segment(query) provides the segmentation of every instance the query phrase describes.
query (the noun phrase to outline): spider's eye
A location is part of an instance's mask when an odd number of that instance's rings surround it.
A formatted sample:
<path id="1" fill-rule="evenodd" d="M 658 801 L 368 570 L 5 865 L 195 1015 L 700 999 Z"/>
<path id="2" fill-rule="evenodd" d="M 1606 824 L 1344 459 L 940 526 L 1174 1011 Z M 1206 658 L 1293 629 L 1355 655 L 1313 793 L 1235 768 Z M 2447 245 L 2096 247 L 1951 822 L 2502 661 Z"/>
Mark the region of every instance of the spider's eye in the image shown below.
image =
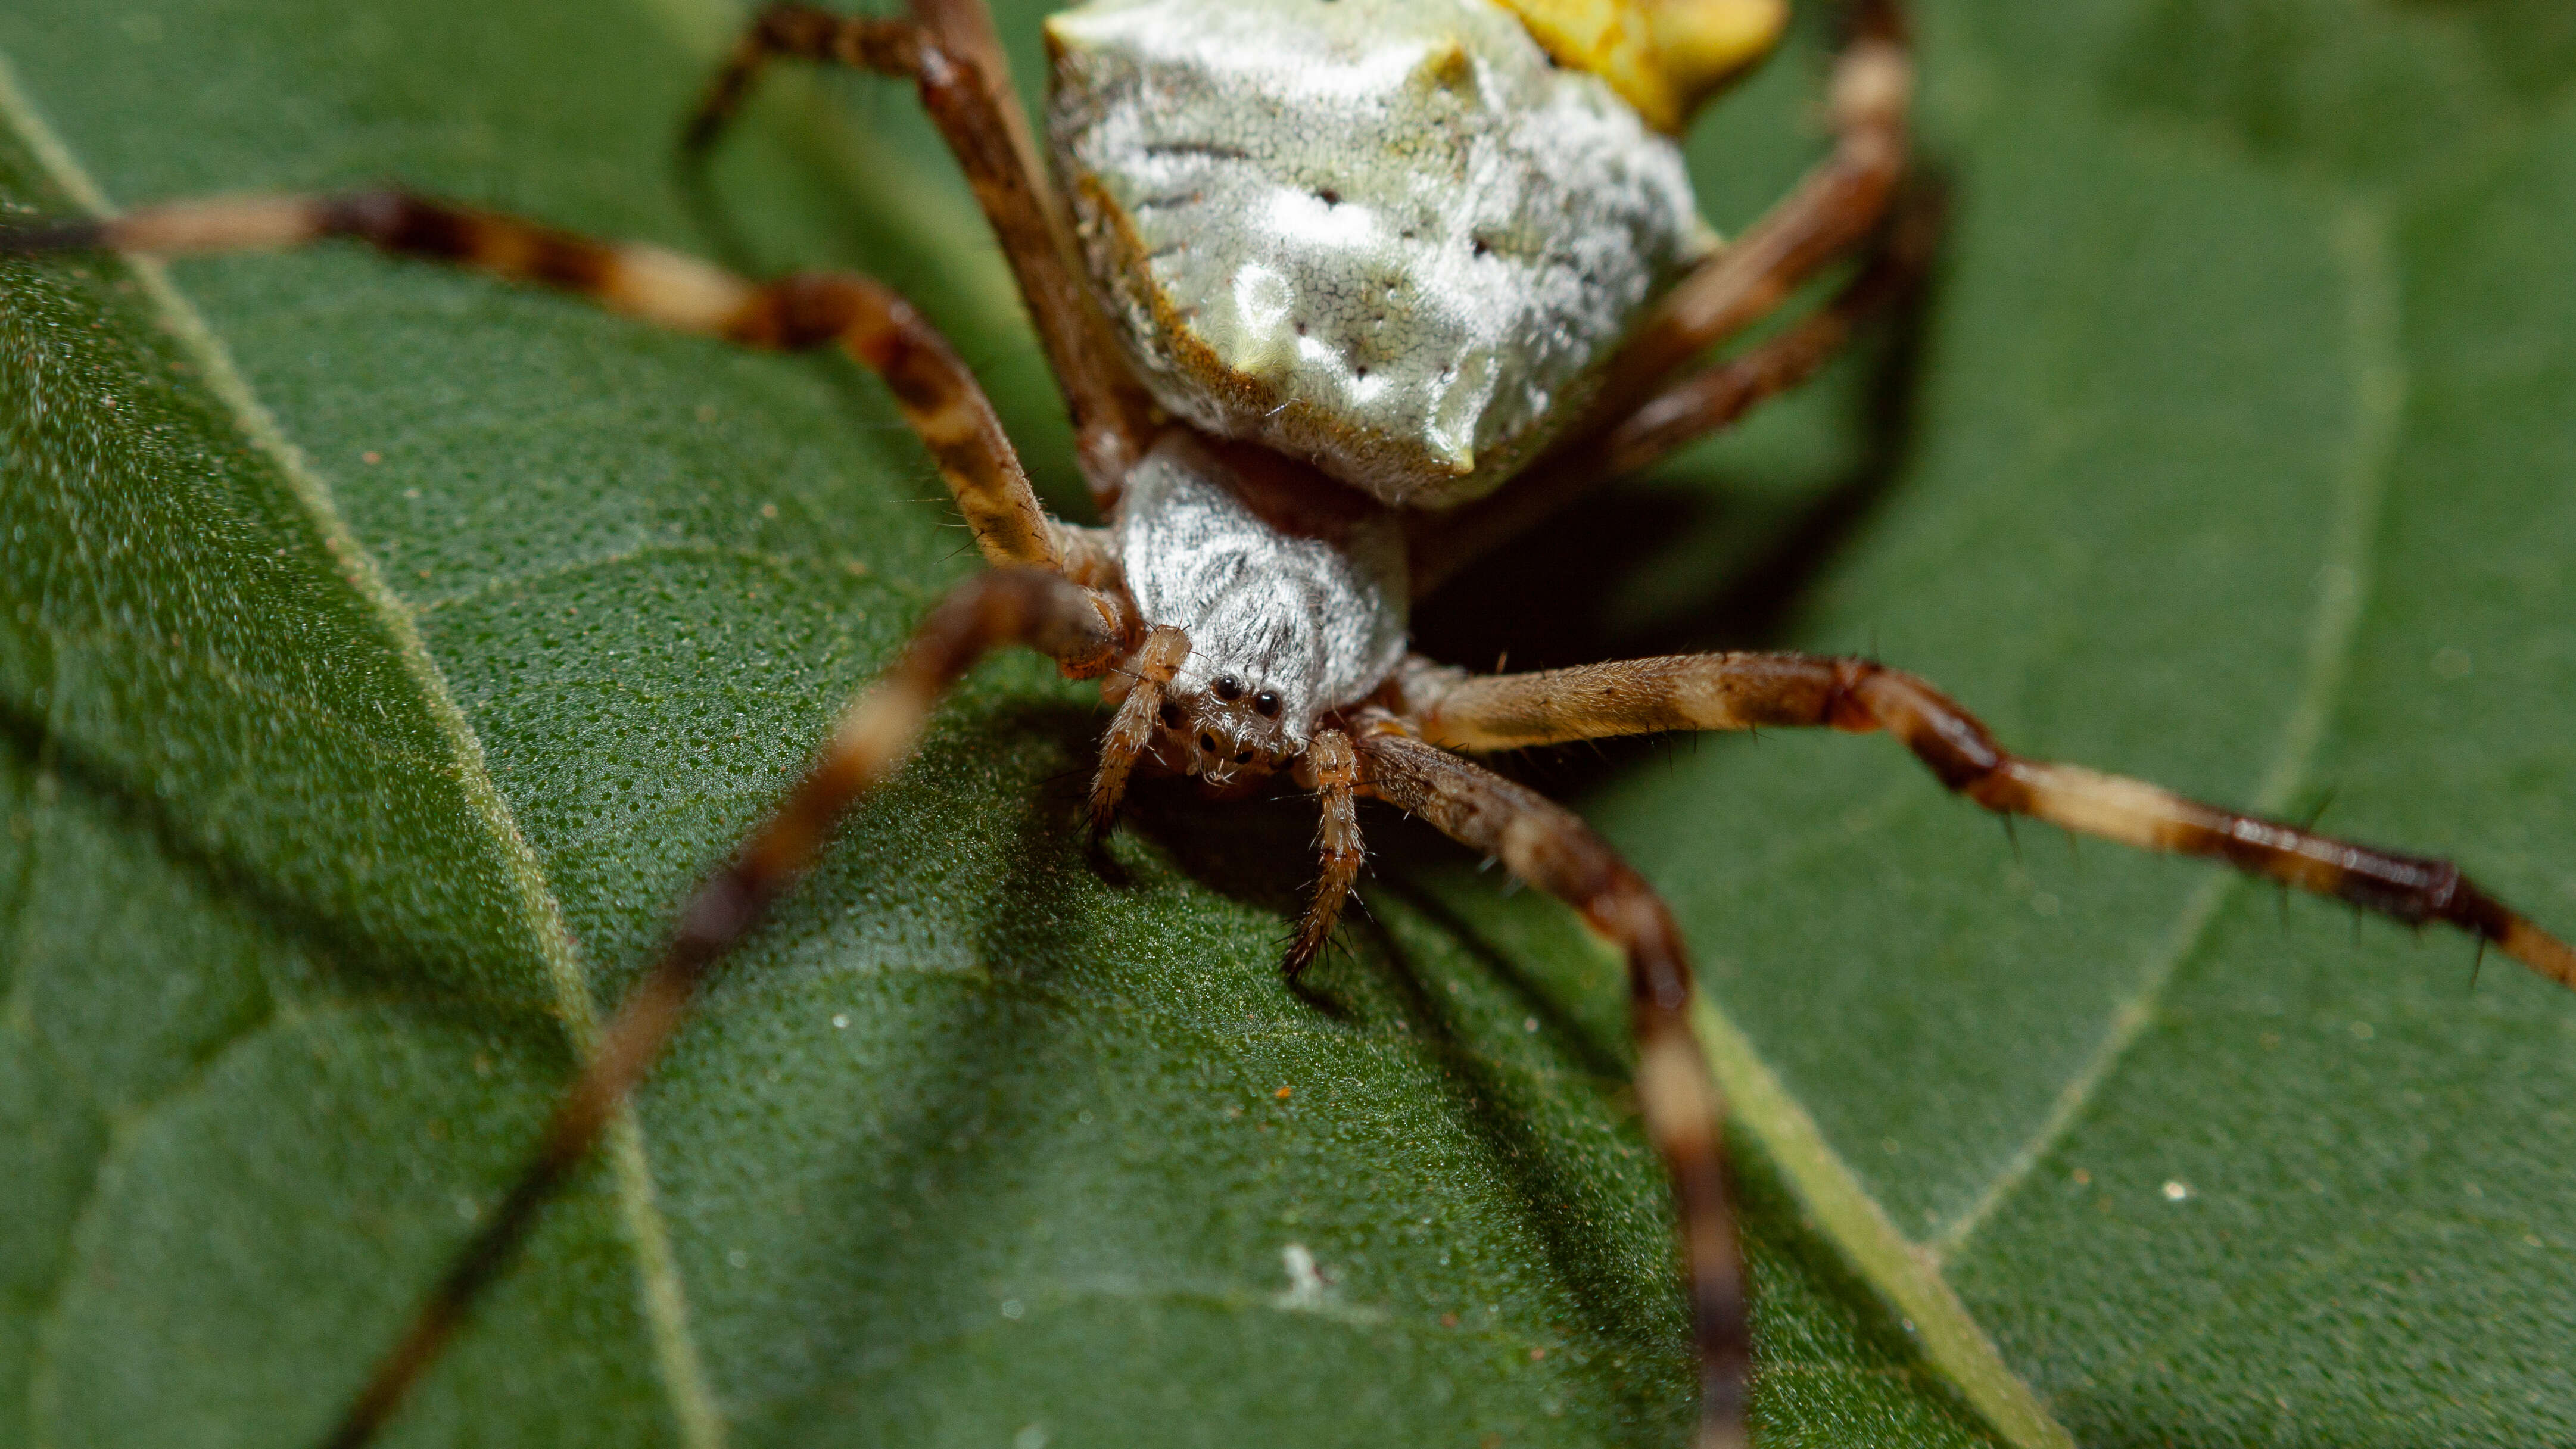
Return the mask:
<path id="1" fill-rule="evenodd" d="M 1218 745 L 1212 734 L 1203 732 L 1199 737 L 1199 742 L 1202 748 L 1211 752 L 1217 751 Z"/>
<path id="2" fill-rule="evenodd" d="M 1262 691 L 1254 698 L 1254 708 L 1265 717 L 1277 718 L 1281 710 L 1281 699 L 1275 692 Z"/>
<path id="3" fill-rule="evenodd" d="M 1219 677 L 1213 684 L 1213 690 L 1220 701 L 1232 702 L 1243 693 L 1243 685 L 1231 675 Z"/>
<path id="4" fill-rule="evenodd" d="M 1234 758 L 1236 763 L 1248 763 L 1252 758 L 1252 751 L 1246 750 L 1237 754 Z"/>
<path id="5" fill-rule="evenodd" d="M 1176 704 L 1166 701 L 1159 707 L 1158 718 L 1163 726 L 1178 729 L 1183 723 L 1183 714 Z"/>

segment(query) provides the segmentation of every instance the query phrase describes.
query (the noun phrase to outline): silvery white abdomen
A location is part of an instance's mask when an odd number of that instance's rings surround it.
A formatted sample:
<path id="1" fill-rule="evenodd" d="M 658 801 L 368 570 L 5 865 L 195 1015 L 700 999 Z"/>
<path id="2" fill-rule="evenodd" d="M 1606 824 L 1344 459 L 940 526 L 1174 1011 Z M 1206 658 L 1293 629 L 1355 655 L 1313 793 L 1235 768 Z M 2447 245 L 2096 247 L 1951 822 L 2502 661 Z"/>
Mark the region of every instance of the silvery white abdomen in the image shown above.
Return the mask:
<path id="1" fill-rule="evenodd" d="M 1098 0 L 1048 21 L 1054 66 L 1050 127 L 1096 286 L 1147 386 L 1166 409 L 1207 431 L 1280 449 L 1399 507 L 1447 507 L 1489 492 L 1529 459 L 1585 400 L 1588 381 L 1645 305 L 1714 241 L 1698 218 L 1679 152 L 1595 76 L 1553 66 L 1516 17 L 1490 0 Z"/>

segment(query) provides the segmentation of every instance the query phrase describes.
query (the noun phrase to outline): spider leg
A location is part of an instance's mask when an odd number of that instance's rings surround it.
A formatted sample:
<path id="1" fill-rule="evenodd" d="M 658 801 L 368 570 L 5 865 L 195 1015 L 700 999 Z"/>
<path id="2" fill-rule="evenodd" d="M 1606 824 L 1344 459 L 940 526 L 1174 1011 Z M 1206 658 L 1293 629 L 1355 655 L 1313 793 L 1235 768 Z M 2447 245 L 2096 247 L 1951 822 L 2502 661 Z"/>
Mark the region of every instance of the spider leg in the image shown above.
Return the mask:
<path id="1" fill-rule="evenodd" d="M 1842 347 L 1860 324 L 1912 291 L 1928 265 L 1938 230 L 1938 210 L 1929 202 L 1902 208 L 1888 242 L 1873 254 L 1868 264 L 1822 307 L 1777 336 L 1734 357 L 1681 375 L 1598 437 L 1591 467 L 1610 478 L 1641 469 L 1700 437 L 1733 423 L 1757 404 L 1807 381 Z"/>
<path id="2" fill-rule="evenodd" d="M 537 1212 L 587 1155 L 628 1092 L 640 1081 L 683 1020 L 705 977 L 809 867 L 841 813 L 900 767 L 938 697 L 985 653 L 1006 643 L 1025 645 L 1076 669 L 1098 666 L 1117 648 L 1102 605 L 1091 592 L 1052 573 L 1035 569 L 1001 569 L 962 582 L 923 622 L 901 660 L 853 703 L 802 779 L 688 901 L 660 958 L 628 993 L 601 1033 L 597 1051 L 559 1099 L 540 1146 L 500 1206 L 464 1248 L 325 1442 L 337 1449 L 367 1444 L 462 1321 L 480 1291 L 507 1265 L 527 1236 Z"/>
<path id="3" fill-rule="evenodd" d="M 1720 1148 L 1723 1106 L 1687 1015 L 1693 980 L 1669 910 L 1648 884 L 1576 815 L 1537 794 L 1405 732 L 1402 725 L 1378 711 L 1362 719 L 1356 742 L 1362 791 L 1420 816 L 1459 842 L 1502 861 L 1515 876 L 1567 901 L 1624 951 L 1629 965 L 1632 1027 L 1639 1046 L 1634 1088 L 1648 1134 L 1665 1162 L 1675 1190 L 1702 1378 L 1699 1449 L 1736 1449 L 1747 1441 L 1744 1418 L 1751 1351 L 1742 1266 L 1726 1168 Z"/>
<path id="4" fill-rule="evenodd" d="M 1006 63 L 983 0 L 915 0 L 909 18 L 846 17 L 794 0 L 775 0 L 752 21 L 689 123 L 683 144 L 694 153 L 713 143 L 767 63 L 778 56 L 846 66 L 915 80 L 925 109 L 950 145 L 1010 264 L 1070 412 L 1082 465 L 1095 500 L 1105 513 L 1152 433 L 1149 405 L 1128 371 L 1081 282 L 1072 224 L 1049 183 L 1007 75 Z"/>
<path id="5" fill-rule="evenodd" d="M 1365 856 L 1356 816 L 1356 795 L 1361 776 L 1359 761 L 1350 737 L 1340 730 L 1320 730 L 1297 765 L 1297 781 L 1316 793 L 1321 809 L 1317 846 L 1322 863 L 1312 899 L 1281 966 L 1284 974 L 1293 980 L 1325 948 Z"/>
<path id="6" fill-rule="evenodd" d="M 1487 751 L 1648 732 L 1826 725 L 1855 733 L 1884 729 L 1909 748 L 1946 787 L 1995 812 L 2027 816 L 2147 850 L 2215 858 L 2240 870 L 2415 924 L 2438 920 L 2464 929 L 2560 984 L 2576 989 L 2576 952 L 2473 884 L 2450 862 L 2375 849 L 2186 799 L 2151 784 L 2074 765 L 2024 759 L 1999 747 L 1983 724 L 1923 679 L 1864 660 L 1759 651 L 1656 658 L 1516 675 L 1478 677 L 1418 662 L 1402 676 L 1410 718 L 1424 739 L 1455 749 Z"/>
<path id="7" fill-rule="evenodd" d="M 1628 399 L 1646 396 L 1673 370 L 1770 313 L 1800 284 L 1870 235 L 1886 212 L 1907 156 L 1907 115 L 1914 78 L 1905 29 L 1896 0 L 1864 0 L 1857 8 L 1853 38 L 1836 59 L 1828 99 L 1837 139 L 1834 150 L 1741 235 L 1669 292 L 1609 364 L 1590 432 L 1617 420 Z"/>
<path id="8" fill-rule="evenodd" d="M 1065 570 L 1069 551 L 1086 553 L 1074 531 L 1048 520 L 987 396 L 944 338 L 901 297 L 883 284 L 857 274 L 802 274 L 759 285 L 698 259 L 647 245 L 603 242 L 509 216 L 467 209 L 394 190 L 334 196 L 239 197 L 183 201 L 138 209 L 116 218 L 0 231 L 0 254 L 104 247 L 165 255 L 288 246 L 341 237 L 364 240 L 392 255 L 435 260 L 567 291 L 654 323 L 768 349 L 801 350 L 835 342 L 882 378 L 907 421 L 927 446 L 989 564 Z"/>

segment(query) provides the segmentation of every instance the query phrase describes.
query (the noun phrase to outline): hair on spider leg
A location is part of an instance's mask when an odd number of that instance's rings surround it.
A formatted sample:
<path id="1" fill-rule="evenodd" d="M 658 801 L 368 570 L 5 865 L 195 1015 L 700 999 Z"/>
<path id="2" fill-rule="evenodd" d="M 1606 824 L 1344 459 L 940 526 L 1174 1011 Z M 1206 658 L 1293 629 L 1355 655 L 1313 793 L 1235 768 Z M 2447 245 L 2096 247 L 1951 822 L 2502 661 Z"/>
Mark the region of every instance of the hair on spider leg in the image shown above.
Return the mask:
<path id="1" fill-rule="evenodd" d="M 1347 909 L 1354 909 L 1373 926 L 1382 925 L 1355 882 L 1348 901 Z M 1364 864 L 1363 869 L 1373 880 L 1377 874 L 1373 867 Z"/>
<path id="2" fill-rule="evenodd" d="M 1309 1007 L 1344 1025 L 1358 1022 L 1361 1013 L 1329 988 L 1322 968 L 1345 960 L 1356 968 L 1365 964 L 1357 948 L 1344 939 L 1340 922 L 1316 949 L 1314 955 L 1293 971 L 1276 973 L 1290 994 Z M 1272 953 L 1283 957 L 1297 944 L 1298 930 L 1292 921 L 1290 928 L 1270 941 Z"/>
<path id="3" fill-rule="evenodd" d="M 1041 796 L 1051 802 L 1059 801 L 1069 792 L 1075 792 L 1086 799 L 1093 769 L 1090 765 L 1077 762 L 1043 777 L 1037 783 L 1037 789 Z"/>

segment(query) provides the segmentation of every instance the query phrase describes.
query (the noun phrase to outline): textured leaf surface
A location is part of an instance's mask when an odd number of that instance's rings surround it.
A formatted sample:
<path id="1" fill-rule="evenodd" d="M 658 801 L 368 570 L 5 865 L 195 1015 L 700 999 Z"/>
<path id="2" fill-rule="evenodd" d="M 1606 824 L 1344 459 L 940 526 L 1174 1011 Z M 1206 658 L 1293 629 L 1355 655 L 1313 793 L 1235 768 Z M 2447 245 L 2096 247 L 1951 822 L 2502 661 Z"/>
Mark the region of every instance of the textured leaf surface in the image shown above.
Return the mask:
<path id="1" fill-rule="evenodd" d="M 672 900 L 765 803 L 837 706 L 970 559 L 927 468 L 872 384 L 833 361 L 748 357 L 434 270 L 324 252 L 135 271 L 105 262 L 0 267 L 0 907 L 0 1425 L 30 1444 L 293 1444 L 311 1439 L 510 1167 L 586 1019 L 648 952 Z M 1676 1443 L 1688 1402 L 1659 1174 L 1624 1109 L 1616 970 L 1566 917 L 1381 816 L 1370 914 L 1301 999 L 1268 969 L 1307 865 L 1307 812 L 1148 793 L 1102 860 L 1075 829 L 1095 708 L 1025 660 L 979 672 L 905 781 L 864 813 L 683 1040 L 622 1143 L 548 1226 L 400 1427 L 406 1443 Z M 1924 128 L 1956 194 L 1945 266 L 1911 337 L 1466 578 L 1423 622 L 1430 648 L 1521 665 L 1754 642 L 1875 649 L 1942 681 L 2025 746 L 2327 821 L 2359 837 L 2446 851 L 2551 923 L 2576 925 L 2576 283 L 2576 31 L 2551 4 L 2101 3 L 1930 7 Z M 1824 1146 L 1745 1139 L 1760 1253 L 1765 1419 L 1789 1443 L 1971 1442 L 1990 1434 L 1878 1259 L 1801 1193 L 1838 1171 L 1936 1261 L 2008 1362 L 2084 1443 L 2541 1442 L 2576 1434 L 2573 1003 L 2469 952 L 2174 865 L 2025 833 L 2019 852 L 1882 742 L 1770 737 L 1533 758 L 1524 776 L 1579 800 L 1676 900 L 1715 991 Z M 83 172 L 114 200 L 384 179 L 775 269 L 860 264 L 917 294 L 983 369 L 1053 498 L 1078 511 L 1060 423 L 991 251 L 906 95 L 878 82 L 775 85 L 693 211 L 668 180 L 666 138 L 735 17 L 696 7 L 231 3 L 114 12 L 45 0 L 0 14 L 14 87 L 0 191 L 61 212 Z M 1694 141 L 1707 209 L 1738 226 L 1812 155 L 1815 27 Z M 1035 74 L 1033 15 L 1005 12 L 1025 81 Z M 1297 1292 L 1291 1244 L 1326 1275 Z"/>

